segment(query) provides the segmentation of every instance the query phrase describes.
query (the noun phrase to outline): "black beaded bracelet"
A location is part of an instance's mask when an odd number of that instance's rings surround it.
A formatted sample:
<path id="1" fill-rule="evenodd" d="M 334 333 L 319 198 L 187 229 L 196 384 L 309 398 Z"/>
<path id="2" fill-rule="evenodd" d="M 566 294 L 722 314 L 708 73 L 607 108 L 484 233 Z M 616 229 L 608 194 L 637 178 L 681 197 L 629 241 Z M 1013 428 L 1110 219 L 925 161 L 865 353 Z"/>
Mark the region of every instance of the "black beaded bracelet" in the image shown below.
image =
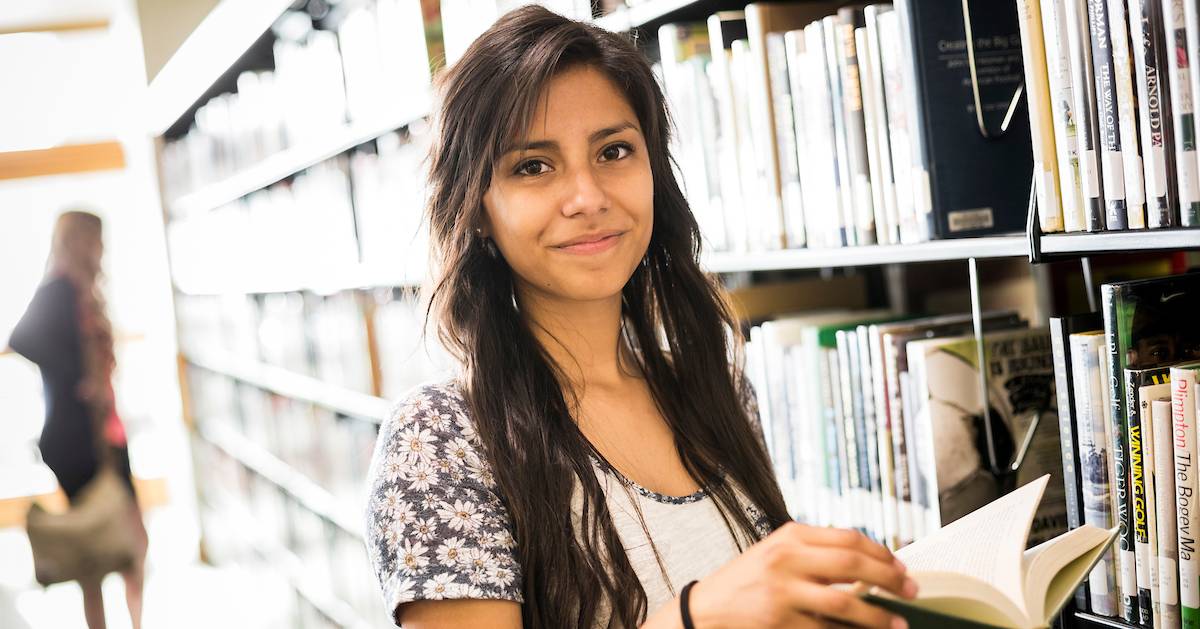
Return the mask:
<path id="1" fill-rule="evenodd" d="M 680 609 L 682 624 L 684 629 L 695 629 L 690 613 L 689 604 L 689 597 L 691 589 L 698 582 L 694 580 L 685 585 L 681 590 L 680 599 Z"/>

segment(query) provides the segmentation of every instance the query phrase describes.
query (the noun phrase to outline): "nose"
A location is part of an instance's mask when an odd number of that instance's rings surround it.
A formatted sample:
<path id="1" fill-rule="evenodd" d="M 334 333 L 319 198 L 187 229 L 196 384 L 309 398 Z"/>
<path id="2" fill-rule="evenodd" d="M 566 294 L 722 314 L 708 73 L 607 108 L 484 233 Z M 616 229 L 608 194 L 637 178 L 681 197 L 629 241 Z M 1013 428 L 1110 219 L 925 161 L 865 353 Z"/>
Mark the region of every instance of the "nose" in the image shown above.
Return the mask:
<path id="1" fill-rule="evenodd" d="M 603 212 L 607 210 L 608 201 L 607 196 L 601 182 L 592 168 L 581 168 L 576 171 L 572 177 L 568 178 L 570 188 L 567 192 L 566 199 L 563 205 L 562 212 L 564 216 L 569 217 Z"/>

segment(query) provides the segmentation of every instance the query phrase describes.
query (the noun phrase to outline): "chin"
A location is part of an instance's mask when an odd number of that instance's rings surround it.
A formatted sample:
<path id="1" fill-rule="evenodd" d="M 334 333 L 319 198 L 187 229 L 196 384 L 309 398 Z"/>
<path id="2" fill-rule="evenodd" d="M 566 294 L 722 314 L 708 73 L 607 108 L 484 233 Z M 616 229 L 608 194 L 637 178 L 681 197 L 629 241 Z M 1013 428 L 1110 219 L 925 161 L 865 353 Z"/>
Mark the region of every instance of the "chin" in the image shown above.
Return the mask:
<path id="1" fill-rule="evenodd" d="M 617 270 L 571 273 L 569 277 L 560 277 L 555 283 L 561 297 L 575 301 L 598 301 L 620 296 L 632 273 Z"/>

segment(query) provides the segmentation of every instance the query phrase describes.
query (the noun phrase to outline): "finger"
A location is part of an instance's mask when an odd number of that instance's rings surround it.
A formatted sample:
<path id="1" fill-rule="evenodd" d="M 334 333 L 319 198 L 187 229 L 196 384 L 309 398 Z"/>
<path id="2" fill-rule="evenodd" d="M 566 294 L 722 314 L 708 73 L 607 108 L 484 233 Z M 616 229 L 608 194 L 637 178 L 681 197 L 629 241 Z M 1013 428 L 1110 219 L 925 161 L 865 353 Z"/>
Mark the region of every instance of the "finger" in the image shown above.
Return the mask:
<path id="1" fill-rule="evenodd" d="M 860 581 L 869 585 L 878 586 L 903 598 L 912 598 L 916 593 L 916 583 L 909 577 L 893 562 L 884 562 L 855 550 L 835 547 L 807 546 L 798 553 L 795 568 L 802 575 L 837 583 L 852 583 Z"/>
<path id="2" fill-rule="evenodd" d="M 798 534 L 804 542 L 815 545 L 853 548 L 884 562 L 892 562 L 896 560 L 893 554 L 885 547 L 872 541 L 859 531 L 848 529 L 839 529 L 828 527 L 802 527 Z"/>
<path id="3" fill-rule="evenodd" d="M 870 629 L 907 629 L 907 624 L 904 619 L 881 608 L 868 603 L 848 592 L 829 587 L 796 580 L 791 586 L 794 593 L 794 603 L 798 608 L 824 617 L 830 620 Z"/>

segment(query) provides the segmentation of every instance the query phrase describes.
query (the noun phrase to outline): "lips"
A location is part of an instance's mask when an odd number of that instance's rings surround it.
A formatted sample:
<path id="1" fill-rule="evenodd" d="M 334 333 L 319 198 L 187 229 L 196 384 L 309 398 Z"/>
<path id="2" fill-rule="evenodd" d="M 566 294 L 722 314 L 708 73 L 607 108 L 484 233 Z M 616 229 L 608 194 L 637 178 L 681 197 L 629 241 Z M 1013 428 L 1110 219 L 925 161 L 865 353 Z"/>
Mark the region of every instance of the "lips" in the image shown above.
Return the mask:
<path id="1" fill-rule="evenodd" d="M 599 253 L 613 248 L 619 241 L 625 232 L 621 231 L 606 231 L 587 234 L 564 242 L 552 248 L 567 253 L 583 255 Z"/>

